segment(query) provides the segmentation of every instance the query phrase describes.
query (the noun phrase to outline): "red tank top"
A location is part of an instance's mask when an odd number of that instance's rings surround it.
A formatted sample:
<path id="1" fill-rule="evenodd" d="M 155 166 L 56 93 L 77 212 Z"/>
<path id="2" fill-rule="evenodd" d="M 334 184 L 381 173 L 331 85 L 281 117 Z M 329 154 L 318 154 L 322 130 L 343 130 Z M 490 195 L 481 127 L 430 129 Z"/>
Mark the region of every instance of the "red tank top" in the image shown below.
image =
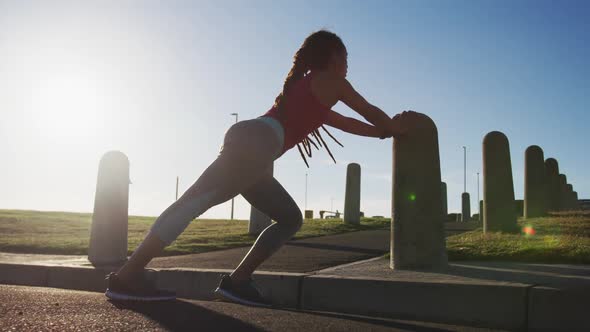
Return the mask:
<path id="1" fill-rule="evenodd" d="M 278 111 L 274 106 L 263 115 L 272 117 L 276 119 L 282 124 L 284 131 L 284 143 L 281 155 L 301 141 L 310 133 L 324 124 L 327 115 L 331 108 L 321 103 L 312 92 L 310 84 L 311 80 L 311 73 L 308 74 L 297 81 L 289 90 L 286 95 L 286 100 L 283 106 L 282 115 L 279 119 Z"/>

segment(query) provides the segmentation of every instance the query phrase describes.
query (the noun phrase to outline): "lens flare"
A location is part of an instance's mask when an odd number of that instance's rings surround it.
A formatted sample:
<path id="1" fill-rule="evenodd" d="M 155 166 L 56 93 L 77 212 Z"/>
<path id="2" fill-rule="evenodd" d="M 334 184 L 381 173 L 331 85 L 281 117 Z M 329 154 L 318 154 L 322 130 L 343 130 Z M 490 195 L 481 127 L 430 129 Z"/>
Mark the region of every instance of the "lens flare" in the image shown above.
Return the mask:
<path id="1" fill-rule="evenodd" d="M 535 235 L 536 233 L 536 232 L 532 225 L 525 225 L 522 230 L 526 237 L 530 237 Z"/>
<path id="2" fill-rule="evenodd" d="M 408 198 L 409 198 L 410 201 L 415 201 L 416 199 L 416 195 L 413 193 L 411 193 Z"/>

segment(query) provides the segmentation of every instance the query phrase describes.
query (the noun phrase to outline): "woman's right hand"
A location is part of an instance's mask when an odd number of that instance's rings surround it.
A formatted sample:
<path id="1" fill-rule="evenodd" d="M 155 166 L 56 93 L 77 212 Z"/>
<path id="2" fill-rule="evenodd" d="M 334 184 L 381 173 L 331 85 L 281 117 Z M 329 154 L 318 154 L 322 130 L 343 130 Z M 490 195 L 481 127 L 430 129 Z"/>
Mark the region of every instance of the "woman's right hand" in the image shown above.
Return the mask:
<path id="1" fill-rule="evenodd" d="M 389 133 L 396 139 L 398 139 L 403 136 L 407 134 L 407 128 L 404 124 L 404 119 L 405 115 L 409 112 L 414 112 L 412 111 L 404 111 L 401 113 L 399 113 L 394 116 L 391 120 Z"/>

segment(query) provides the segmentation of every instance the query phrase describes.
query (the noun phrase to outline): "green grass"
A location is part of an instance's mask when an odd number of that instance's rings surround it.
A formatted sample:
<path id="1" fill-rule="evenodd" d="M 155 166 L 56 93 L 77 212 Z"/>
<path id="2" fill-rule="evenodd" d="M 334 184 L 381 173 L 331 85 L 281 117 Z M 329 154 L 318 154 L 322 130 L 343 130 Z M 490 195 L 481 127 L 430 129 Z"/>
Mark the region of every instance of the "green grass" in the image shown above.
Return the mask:
<path id="1" fill-rule="evenodd" d="M 0 251 L 21 253 L 68 254 L 86 255 L 89 241 L 89 237 L 92 214 L 86 213 L 51 212 L 23 210 L 0 210 Z M 169 246 L 165 248 L 164 255 L 172 255 L 197 253 L 235 247 L 251 245 L 255 241 L 255 237 L 248 235 L 247 230 L 248 224 L 246 220 L 194 219 L 181 235 Z M 364 230 L 381 229 L 388 229 L 391 220 L 387 218 L 362 218 L 360 225 L 343 224 L 342 219 L 321 219 L 305 220 L 303 226 L 295 236 L 296 239 Z M 132 252 L 143 239 L 157 217 L 129 216 L 128 237 L 128 254 Z"/>
<path id="2" fill-rule="evenodd" d="M 518 223 L 522 231 L 526 227 L 534 228 L 534 234 L 511 234 L 496 232 L 484 234 L 481 228 L 469 232 L 447 237 L 447 251 L 450 260 L 458 261 L 463 260 L 532 262 L 539 263 L 573 263 L 590 264 L 590 212 L 575 211 L 577 212 L 556 213 L 544 218 L 519 219 Z"/>

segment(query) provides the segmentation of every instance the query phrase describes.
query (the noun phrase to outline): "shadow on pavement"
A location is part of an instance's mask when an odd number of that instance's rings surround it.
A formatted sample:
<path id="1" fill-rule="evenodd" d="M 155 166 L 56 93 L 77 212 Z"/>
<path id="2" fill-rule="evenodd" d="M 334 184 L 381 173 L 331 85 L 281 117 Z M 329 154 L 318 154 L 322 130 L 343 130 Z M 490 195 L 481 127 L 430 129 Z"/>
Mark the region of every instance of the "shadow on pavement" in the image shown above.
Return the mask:
<path id="1" fill-rule="evenodd" d="M 263 329 L 226 315 L 224 315 L 189 302 L 177 299 L 173 301 L 136 302 L 130 301 L 121 302 L 108 300 L 119 309 L 127 309 L 141 314 L 157 322 L 163 327 L 172 331 L 264 331 Z"/>
<path id="2" fill-rule="evenodd" d="M 432 327 L 431 327 L 414 324 L 408 321 L 403 322 L 399 321 L 394 321 L 391 319 L 403 319 L 401 318 L 393 318 L 387 319 L 375 317 L 371 317 L 328 312 L 324 312 L 300 310 L 285 308 L 274 308 L 277 310 L 309 314 L 325 317 L 338 318 L 343 319 L 386 327 L 410 331 L 425 332 L 437 332 L 456 331 L 454 330 Z M 408 318 L 403 320 L 409 320 Z"/>

